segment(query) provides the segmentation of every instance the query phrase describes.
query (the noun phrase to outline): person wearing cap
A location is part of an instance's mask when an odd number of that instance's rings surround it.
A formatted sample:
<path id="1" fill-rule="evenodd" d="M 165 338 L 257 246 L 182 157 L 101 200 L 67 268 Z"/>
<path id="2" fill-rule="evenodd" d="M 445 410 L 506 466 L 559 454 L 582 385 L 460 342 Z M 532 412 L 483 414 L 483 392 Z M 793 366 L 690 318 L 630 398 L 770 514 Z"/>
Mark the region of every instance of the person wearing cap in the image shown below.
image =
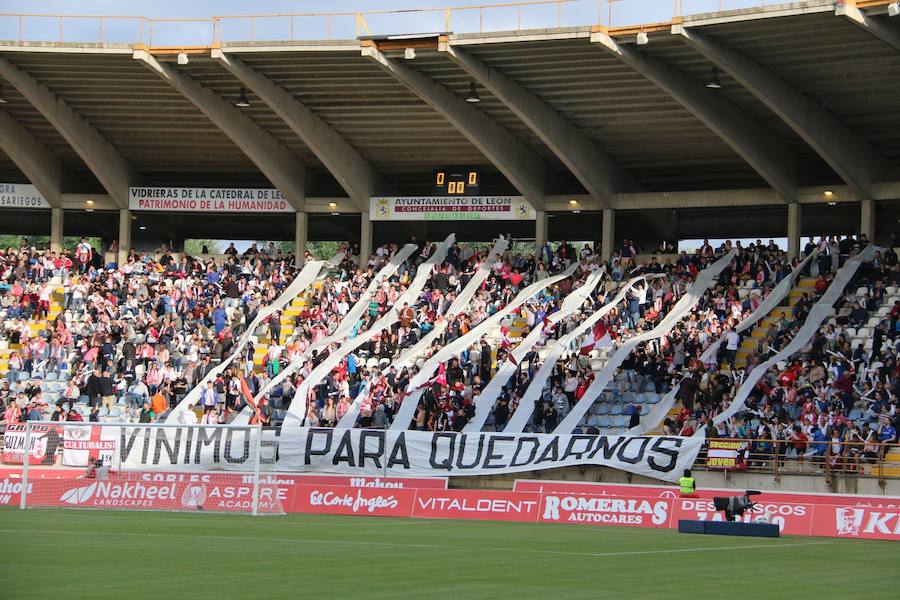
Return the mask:
<path id="1" fill-rule="evenodd" d="M 697 498 L 699 497 L 696 491 L 696 483 L 689 469 L 684 469 L 683 476 L 679 479 L 680 497 L 685 498 Z"/>

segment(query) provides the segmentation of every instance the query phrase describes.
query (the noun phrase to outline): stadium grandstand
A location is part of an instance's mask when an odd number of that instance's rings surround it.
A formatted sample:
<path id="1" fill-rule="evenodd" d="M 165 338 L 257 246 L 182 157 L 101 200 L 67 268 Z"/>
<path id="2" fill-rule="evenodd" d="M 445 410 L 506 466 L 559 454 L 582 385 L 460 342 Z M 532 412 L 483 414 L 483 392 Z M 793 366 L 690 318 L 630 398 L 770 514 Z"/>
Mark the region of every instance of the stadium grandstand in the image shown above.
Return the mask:
<path id="1" fill-rule="evenodd" d="M 3 463 L 34 472 L 74 466 L 132 477 L 129 471 L 200 468 L 204 431 L 248 432 L 254 512 L 302 512 L 298 495 L 263 506 L 261 470 L 393 476 L 439 477 L 459 488 L 489 488 L 541 494 L 539 522 L 553 514 L 544 487 L 529 492 L 523 478 L 640 483 L 674 482 L 690 467 L 702 485 L 900 497 L 900 241 L 900 3 L 878 0 L 853 0 L 662 2 L 604 1 L 544 0 L 459 8 L 172 19 L 0 13 L 0 404 L 4 437 Z M 97 502 L 93 485 L 50 493 L 53 507 Z M 182 508 L 211 506 L 207 487 L 178 489 Z M 862 511 L 846 529 L 897 540 L 900 522 L 868 531 Z M 155 437 L 188 430 L 184 456 Z M 36 427 L 56 428 L 31 464 Z M 818 521 L 793 529 L 781 521 L 784 533 L 820 536 Z M 141 430 L 147 432 L 141 459 L 128 454 Z M 68 435 L 82 424 L 90 429 L 84 446 Z M 378 432 L 379 455 L 370 454 L 365 436 Z M 636 458 L 622 452 L 631 442 L 641 446 Z M 518 463 L 526 443 L 535 444 L 530 458 Z M 450 439 L 446 463 L 434 458 Z M 604 444 L 625 439 L 617 455 Z M 465 445 L 478 437 L 477 458 Z"/>

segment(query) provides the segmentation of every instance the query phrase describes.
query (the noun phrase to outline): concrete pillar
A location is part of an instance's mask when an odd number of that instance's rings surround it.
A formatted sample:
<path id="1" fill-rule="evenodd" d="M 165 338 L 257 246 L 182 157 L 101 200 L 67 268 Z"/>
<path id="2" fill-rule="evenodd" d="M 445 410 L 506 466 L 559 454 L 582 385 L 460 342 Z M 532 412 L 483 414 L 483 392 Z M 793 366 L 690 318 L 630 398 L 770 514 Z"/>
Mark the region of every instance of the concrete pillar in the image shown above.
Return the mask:
<path id="1" fill-rule="evenodd" d="M 126 263 L 131 250 L 131 233 L 132 223 L 131 214 L 129 209 L 120 209 L 119 214 L 118 254 L 117 261 L 120 266 Z"/>
<path id="2" fill-rule="evenodd" d="M 866 234 L 870 242 L 874 242 L 876 230 L 875 211 L 875 204 L 873 200 L 869 199 L 863 199 L 861 202 L 860 227 L 860 234 Z"/>
<path id="3" fill-rule="evenodd" d="M 373 250 L 373 226 L 369 212 L 361 212 L 360 255 L 359 259 L 361 268 L 366 265 Z"/>
<path id="4" fill-rule="evenodd" d="M 62 208 L 51 208 L 51 215 L 50 246 L 51 251 L 57 253 L 62 251 L 63 245 L 64 214 Z"/>
<path id="5" fill-rule="evenodd" d="M 788 211 L 787 233 L 788 245 L 788 258 L 792 259 L 800 255 L 801 235 L 801 205 L 795 202 L 787 205 Z"/>
<path id="6" fill-rule="evenodd" d="M 535 236 L 535 246 L 536 256 L 539 255 L 544 244 L 549 238 L 549 222 L 547 212 L 543 210 L 536 211 Z"/>
<path id="7" fill-rule="evenodd" d="M 615 211 L 612 209 L 603 209 L 602 214 L 601 249 L 601 260 L 608 261 L 612 256 L 615 240 Z"/>
<path id="8" fill-rule="evenodd" d="M 304 264 L 308 241 L 308 213 L 300 211 L 295 213 L 295 258 L 296 268 L 301 268 Z"/>

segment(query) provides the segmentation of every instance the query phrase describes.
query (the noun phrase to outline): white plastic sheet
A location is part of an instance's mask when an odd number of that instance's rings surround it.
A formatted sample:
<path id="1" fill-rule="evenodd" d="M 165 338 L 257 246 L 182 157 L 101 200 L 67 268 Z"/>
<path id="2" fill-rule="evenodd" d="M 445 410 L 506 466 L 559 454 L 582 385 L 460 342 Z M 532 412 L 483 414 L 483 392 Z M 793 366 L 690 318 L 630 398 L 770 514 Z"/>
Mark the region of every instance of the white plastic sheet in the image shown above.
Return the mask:
<path id="1" fill-rule="evenodd" d="M 694 283 L 663 319 L 654 329 L 629 339 L 612 354 L 603 368 L 597 375 L 582 397 L 553 432 L 560 434 L 570 433 L 581 421 L 602 391 L 612 379 L 616 370 L 630 353 L 641 343 L 662 337 L 670 332 L 678 322 L 686 316 L 706 291 L 716 280 L 719 274 L 730 264 L 737 252 L 734 248 L 723 257 L 699 273 Z"/>
<path id="2" fill-rule="evenodd" d="M 399 297 L 387 314 L 373 324 L 369 332 L 380 333 L 389 329 L 399 318 L 399 311 L 405 303 L 411 306 L 416 304 L 435 268 L 443 262 L 451 245 L 455 240 L 455 234 L 450 234 L 436 249 L 432 256 L 418 267 L 416 275 L 405 292 Z M 340 428 L 352 427 L 359 413 L 361 404 L 366 398 L 368 394 L 360 394 L 355 399 L 348 411 L 336 425 Z M 341 360 L 360 345 L 352 345 L 355 340 L 351 340 L 340 347 L 332 353 L 339 360 L 335 363 L 335 367 Z M 327 371 L 320 376 L 310 376 L 305 383 L 312 387 L 317 384 L 327 375 Z M 330 363 L 333 356 L 329 356 Z"/>
<path id="3" fill-rule="evenodd" d="M 170 418 L 177 419 L 177 415 L 185 411 L 189 405 L 196 405 L 207 382 L 215 380 L 218 375 L 225 371 L 235 358 L 240 356 L 249 340 L 259 325 L 265 321 L 269 316 L 282 309 L 311 284 L 313 283 L 323 267 L 339 265 L 343 258 L 345 253 L 339 253 L 328 261 L 317 260 L 308 262 L 276 300 L 264 307 L 260 308 L 255 319 L 250 323 L 230 354 L 222 360 L 219 364 L 209 371 L 205 377 L 193 387 L 177 406 L 172 409 L 167 416 L 159 422 L 166 422 Z"/>
<path id="4" fill-rule="evenodd" d="M 756 309 L 736 326 L 735 331 L 741 333 L 752 327 L 761 319 L 770 313 L 772 309 L 776 308 L 792 289 L 795 281 L 804 268 L 818 255 L 818 250 L 814 250 L 786 277 L 777 285 Z M 710 364 L 714 362 L 719 348 L 725 339 L 724 334 L 701 354 L 700 359 L 704 364 Z"/>
<path id="5" fill-rule="evenodd" d="M 583 333 L 592 329 L 594 324 L 619 304 L 638 282 L 643 281 L 649 277 L 662 277 L 662 275 L 653 275 L 647 276 L 641 275 L 630 280 L 623 286 L 619 290 L 612 300 L 600 308 L 574 329 L 554 343 L 545 357 L 541 366 L 521 399 L 517 408 L 503 432 L 521 433 L 533 413 L 534 405 L 543 393 L 546 382 L 549 378 L 560 356 L 571 348 L 573 342 L 579 338 Z"/>
<path id="6" fill-rule="evenodd" d="M 503 388 L 518 369 L 518 365 L 541 338 L 545 324 L 541 322 L 536 324 L 532 330 L 516 348 L 511 353 L 515 362 L 507 360 L 499 366 L 498 370 L 479 395 L 476 404 L 476 413 L 463 430 L 467 433 L 481 431 L 489 413 Z M 545 320 L 554 325 L 567 316 L 582 306 L 603 277 L 603 271 L 598 271 L 589 275 L 583 284 L 569 294 L 564 300 L 559 310 L 549 315 Z M 478 411 L 479 405 L 483 409 Z"/>
<path id="7" fill-rule="evenodd" d="M 833 306 L 840 297 L 844 289 L 853 278 L 859 267 L 865 262 L 871 261 L 879 247 L 870 244 L 859 254 L 848 259 L 844 265 L 839 269 L 829 287 L 819 300 L 811 309 L 806 320 L 792 340 L 780 351 L 753 369 L 739 387 L 731 404 L 721 413 L 713 419 L 715 425 L 726 421 L 744 409 L 748 396 L 756 384 L 771 367 L 795 354 L 807 344 L 825 320 L 834 314 Z"/>
<path id="8" fill-rule="evenodd" d="M 413 346 L 402 353 L 395 364 L 399 373 L 402 368 L 411 366 L 418 357 L 422 355 L 445 330 L 449 319 L 465 310 L 474 295 L 489 275 L 497 259 L 508 248 L 508 241 L 501 238 L 495 244 L 485 259 L 479 266 L 475 273 L 448 309 L 445 319 L 434 325 L 433 329 L 424 336 Z"/>
<path id="9" fill-rule="evenodd" d="M 525 288 L 505 307 L 493 315 L 485 319 L 466 334 L 458 338 L 445 346 L 428 360 L 416 376 L 412 378 L 406 392 L 411 394 L 404 399 L 391 426 L 392 430 L 407 428 L 411 420 L 423 390 L 418 388 L 429 380 L 440 364 L 459 354 L 470 345 L 499 324 L 501 320 L 529 299 L 547 287 L 572 275 L 579 266 L 576 262 L 563 272 L 536 282 Z"/>

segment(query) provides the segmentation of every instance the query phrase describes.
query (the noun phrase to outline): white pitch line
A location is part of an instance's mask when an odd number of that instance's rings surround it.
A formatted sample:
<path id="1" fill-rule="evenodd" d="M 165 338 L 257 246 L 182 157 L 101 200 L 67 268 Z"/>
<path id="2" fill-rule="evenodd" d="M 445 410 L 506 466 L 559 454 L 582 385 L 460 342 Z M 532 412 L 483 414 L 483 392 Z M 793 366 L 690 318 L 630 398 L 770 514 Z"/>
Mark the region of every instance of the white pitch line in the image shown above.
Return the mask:
<path id="1" fill-rule="evenodd" d="M 2 529 L 0 533 L 40 533 L 56 535 L 87 535 L 200 539 L 278 542 L 293 543 L 371 546 L 409 548 L 431 548 L 444 550 L 448 549 L 447 545 L 433 544 L 413 544 L 348 540 L 329 540 L 302 538 L 280 538 L 233 536 L 168 534 L 58 530 Z M 783 544 L 768 544 L 737 546 L 700 547 L 679 549 L 613 552 L 609 553 L 585 553 L 543 550 L 532 550 L 513 548 L 468 547 L 452 545 L 449 548 L 458 549 L 483 550 L 532 554 L 543 554 L 594 557 L 610 557 L 636 555 L 728 550 L 771 548 L 792 548 L 800 546 L 821 545 L 832 544 L 830 541 Z"/>
<path id="2" fill-rule="evenodd" d="M 821 541 L 817 542 L 806 542 L 786 544 L 767 544 L 735 546 L 700 547 L 692 548 L 642 551 L 629 551 L 605 553 L 577 553 L 546 551 L 540 552 L 548 553 L 569 555 L 569 554 L 601 557 L 614 556 L 661 554 L 693 552 L 727 550 L 756 549 L 763 548 L 781 548 L 816 545 L 824 545 L 831 544 L 831 541 Z"/>

